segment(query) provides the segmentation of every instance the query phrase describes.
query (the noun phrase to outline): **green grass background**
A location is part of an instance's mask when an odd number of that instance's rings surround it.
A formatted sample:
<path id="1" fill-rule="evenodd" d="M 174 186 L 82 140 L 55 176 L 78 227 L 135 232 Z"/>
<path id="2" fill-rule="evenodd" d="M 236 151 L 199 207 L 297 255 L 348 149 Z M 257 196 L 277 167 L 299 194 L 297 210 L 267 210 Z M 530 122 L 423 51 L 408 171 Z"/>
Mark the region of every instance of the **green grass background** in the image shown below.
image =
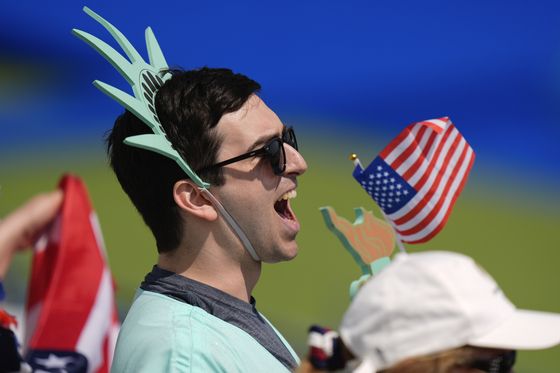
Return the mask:
<path id="1" fill-rule="evenodd" d="M 318 208 L 331 205 L 338 214 L 354 222 L 353 208 L 362 206 L 380 216 L 378 208 L 351 176 L 353 166 L 347 157 L 353 152 L 358 153 L 365 167 L 390 139 L 380 135 L 362 143 L 355 143 L 356 134 L 341 134 L 327 129 L 312 133 L 298 132 L 301 151 L 308 163 L 308 172 L 299 179 L 298 197 L 291 201 L 302 227 L 298 239 L 300 252 L 296 259 L 290 262 L 264 266 L 262 277 L 254 292 L 259 310 L 280 330 L 302 356 L 306 351 L 307 328 L 314 323 L 336 328 L 349 302 L 349 284 L 361 276 L 359 268 L 334 235 L 327 230 Z M 478 168 L 476 160 L 470 178 L 444 230 L 430 242 L 418 245 L 404 245 L 409 252 L 429 250 L 450 250 L 464 253 L 475 258 L 497 281 L 511 300 L 519 307 L 560 313 L 560 275 L 558 268 L 560 253 L 556 247 L 560 241 L 560 219 L 558 198 L 545 191 L 530 199 L 526 188 L 504 172 L 497 175 L 490 169 Z M 34 194 L 53 189 L 64 172 L 79 174 L 86 182 L 101 224 L 112 270 L 119 287 L 117 295 L 120 312 L 125 315 L 136 288 L 157 259 L 154 241 L 108 167 L 101 145 L 75 145 L 61 144 L 55 147 L 27 149 L 15 148 L 0 154 L 0 218 L 6 215 Z M 540 373 L 560 371 L 560 346 L 542 351 L 523 351 L 518 355 L 517 372 Z M 16 259 L 5 282 L 10 296 L 23 299 L 31 256 L 27 252 Z"/>

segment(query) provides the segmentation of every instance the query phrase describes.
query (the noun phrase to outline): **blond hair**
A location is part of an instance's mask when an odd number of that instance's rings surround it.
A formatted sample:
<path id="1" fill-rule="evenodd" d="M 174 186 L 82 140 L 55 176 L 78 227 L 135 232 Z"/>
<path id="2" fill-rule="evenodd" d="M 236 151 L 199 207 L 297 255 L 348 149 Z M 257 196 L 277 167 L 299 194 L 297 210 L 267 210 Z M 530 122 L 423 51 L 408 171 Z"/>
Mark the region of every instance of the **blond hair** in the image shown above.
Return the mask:
<path id="1" fill-rule="evenodd" d="M 476 355 L 476 351 L 480 348 L 469 346 L 463 346 L 458 348 L 447 350 L 441 352 L 420 356 L 407 358 L 394 366 L 377 373 L 451 373 L 454 367 L 469 364 Z M 314 368 L 310 361 L 306 358 L 294 373 L 319 373 L 324 371 Z"/>
<path id="2" fill-rule="evenodd" d="M 407 358 L 394 366 L 379 372 L 380 373 L 451 373 L 454 367 L 470 364 L 476 354 L 477 347 L 467 346 L 463 346 L 458 348 L 447 350 L 441 352 L 420 356 Z"/>

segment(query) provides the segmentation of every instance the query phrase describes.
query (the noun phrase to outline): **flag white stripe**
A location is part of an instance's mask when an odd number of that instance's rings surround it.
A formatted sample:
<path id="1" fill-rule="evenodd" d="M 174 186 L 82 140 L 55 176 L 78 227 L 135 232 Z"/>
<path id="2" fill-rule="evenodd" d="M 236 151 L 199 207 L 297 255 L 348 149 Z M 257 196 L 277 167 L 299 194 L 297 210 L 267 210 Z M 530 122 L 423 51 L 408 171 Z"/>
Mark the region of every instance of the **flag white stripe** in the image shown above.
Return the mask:
<path id="1" fill-rule="evenodd" d="M 420 124 L 416 124 L 410 129 L 410 133 L 412 134 L 414 138 L 416 138 L 418 137 L 418 133 L 424 126 Z"/>
<path id="2" fill-rule="evenodd" d="M 29 344 L 35 332 L 39 318 L 43 309 L 43 300 L 37 302 L 33 307 L 26 310 L 25 321 L 26 321 L 25 326 L 24 342 L 23 347 L 23 352 L 22 356 L 26 355 L 29 349 Z"/>
<path id="3" fill-rule="evenodd" d="M 396 170 L 396 171 L 399 175 L 403 175 L 406 171 L 407 172 L 410 167 L 414 165 L 417 160 L 421 157 L 422 153 L 421 149 L 417 145 L 414 150 L 410 155 Z M 425 161 L 422 162 L 425 163 Z"/>
<path id="4" fill-rule="evenodd" d="M 388 215 L 393 221 L 401 218 L 405 216 L 420 203 L 425 196 L 430 190 L 438 175 L 437 170 L 440 170 L 447 155 L 447 153 L 456 136 L 459 135 L 458 131 L 454 131 L 448 138 L 444 146 L 437 159 L 432 159 L 431 163 L 435 163 L 434 169 L 430 174 L 426 182 L 413 198 L 410 200 L 406 206 L 393 213 Z M 421 175 L 424 175 L 428 166 L 428 162 L 424 162 L 415 175 L 421 172 Z M 465 141 L 463 137 L 460 141 Z"/>
<path id="5" fill-rule="evenodd" d="M 397 225 L 395 221 L 394 227 L 400 231 L 404 231 L 412 228 L 421 222 L 436 204 L 440 198 L 443 198 L 442 193 L 448 183 L 454 169 L 460 166 L 456 165 L 466 143 L 466 142 L 462 137 L 456 152 L 454 152 L 452 157 L 441 178 L 431 199 L 422 210 L 419 211 L 416 215 L 412 215 L 411 210 L 413 209 L 406 209 L 408 213 L 402 216 L 406 218 L 406 222 L 399 225 Z M 434 183 L 434 180 L 430 180 L 415 197 L 415 201 L 414 206 L 416 206 L 420 201 L 426 197 Z M 438 176 L 438 172 L 434 172 L 430 175 L 430 179 L 434 179 Z M 416 199 L 417 195 L 420 195 L 419 199 Z"/>
<path id="6" fill-rule="evenodd" d="M 107 350 L 107 364 L 109 368 L 111 367 L 114 356 L 115 348 L 119 332 L 120 332 L 121 323 L 118 320 L 117 322 L 111 323 L 111 325 L 109 331 Z"/>
<path id="7" fill-rule="evenodd" d="M 101 365 L 105 363 L 105 356 L 103 348 L 105 340 L 108 336 L 113 319 L 112 316 L 112 304 L 114 297 L 112 283 L 112 277 L 109 269 L 104 267 L 95 300 L 85 324 L 76 345 L 76 351 L 87 357 L 89 363 L 87 373 L 93 373 L 97 371 Z"/>
<path id="8" fill-rule="evenodd" d="M 100 251 L 102 257 L 108 264 L 108 257 L 103 237 L 102 232 L 97 213 L 94 211 L 90 211 L 89 218 L 90 222 L 96 241 L 98 247 Z"/>
<path id="9" fill-rule="evenodd" d="M 449 151 L 450 147 L 459 133 L 454 129 L 447 138 L 437 159 L 433 159 L 433 154 L 443 139 L 443 135 L 437 137 L 430 151 L 432 153 L 426 159 L 415 173 L 409 178 L 408 182 L 411 186 L 415 187 L 416 185 L 421 179 L 430 165 L 434 163 L 434 170 L 430 173 L 433 174 L 438 172 L 434 172 L 441 169 L 446 156 Z M 426 186 L 424 184 L 423 188 Z"/>
<path id="10" fill-rule="evenodd" d="M 422 230 L 414 234 L 401 236 L 406 242 L 413 242 L 421 240 L 430 234 L 435 229 L 439 226 L 447 213 L 452 202 L 453 198 L 466 175 L 465 174 L 472 158 L 473 154 L 472 148 L 468 147 L 466 156 L 454 181 L 453 182 L 448 194 L 445 197 L 445 201 L 435 218 Z"/>
<path id="11" fill-rule="evenodd" d="M 411 147 L 414 147 L 413 151 L 403 163 L 396 169 L 393 164 L 396 159 L 389 163 L 385 160 L 399 175 L 403 175 L 416 161 L 420 157 L 421 153 L 415 140 L 416 140 L 417 133 L 414 133 L 413 139 L 406 150 Z M 421 126 L 414 126 L 413 131 L 418 128 L 421 128 Z M 404 151 L 400 153 L 402 154 L 404 152 Z M 414 131 L 417 132 L 419 131 Z"/>
<path id="12" fill-rule="evenodd" d="M 411 216 L 409 220 L 405 223 L 400 225 L 395 224 L 395 228 L 402 232 L 413 228 L 424 220 L 432 211 L 435 205 L 437 205 L 438 201 L 443 198 L 447 198 L 447 195 L 444 195 L 443 192 L 447 184 L 451 183 L 448 193 L 454 193 L 457 188 L 453 189 L 453 186 L 457 177 L 463 177 L 458 173 L 456 179 L 448 180 L 451 178 L 453 171 L 456 167 L 463 167 L 464 163 L 458 166 L 458 161 L 465 147 L 466 141 L 461 138 L 461 142 L 449 163 L 437 188 L 434 194 L 423 209 L 419 211 L 415 216 Z"/>
<path id="13" fill-rule="evenodd" d="M 395 148 L 390 152 L 388 156 L 384 159 L 387 164 L 391 164 L 412 144 L 413 144 L 414 140 L 414 136 L 410 132 Z"/>
<path id="14" fill-rule="evenodd" d="M 424 208 L 418 212 L 415 216 L 410 216 L 408 221 L 400 225 L 395 224 L 395 228 L 401 231 L 405 231 L 414 227 L 424 220 L 429 213 L 433 210 L 433 206 L 437 205 L 439 199 L 446 197 L 443 194 L 445 188 L 450 181 L 453 182 L 453 180 L 450 180 L 452 174 L 456 167 L 461 167 L 457 164 L 467 142 L 462 137 L 460 143 L 449 162 L 437 187 L 435 192 Z M 429 190 L 424 190 L 424 194 L 425 196 Z"/>
<path id="15" fill-rule="evenodd" d="M 421 139 L 418 143 L 418 148 L 420 149 L 425 149 L 430 138 L 435 132 L 430 128 L 428 126 L 426 130 L 425 130 L 423 135 Z M 430 157 L 425 157 L 428 159 L 430 159 Z M 439 136 L 436 137 L 436 138 L 437 139 Z"/>
<path id="16" fill-rule="evenodd" d="M 414 162 L 421 153 L 417 153 L 418 146 L 416 140 L 419 130 L 424 126 L 417 124 L 410 129 L 407 135 L 384 160 L 388 164 L 394 169 L 393 164 L 396 160 L 403 153 L 409 149 L 410 147 L 414 147 L 414 151 L 395 171 L 401 175 L 408 170 L 408 169 Z"/>
<path id="17" fill-rule="evenodd" d="M 440 135 L 436 136 L 436 139 L 427 153 L 426 159 L 430 159 L 432 158 L 434 153 L 439 145 L 443 137 L 447 131 L 451 130 L 451 125 L 450 127 L 451 121 L 449 120 L 447 121 L 439 121 L 439 125 L 438 126 L 443 129 L 442 133 Z M 453 130 L 458 132 L 454 127 Z"/>
<path id="18" fill-rule="evenodd" d="M 431 137 L 435 132 L 432 128 L 428 127 L 424 124 L 418 124 L 415 125 L 411 131 L 415 138 L 417 138 L 419 130 L 424 127 L 426 128 L 419 142 L 412 141 L 410 146 L 415 146 L 414 151 L 410 155 L 395 171 L 401 175 L 407 172 L 409 168 L 415 164 L 419 157 L 423 156 L 423 149 L 425 149 Z M 424 159 L 430 160 L 435 150 L 438 146 L 443 136 L 436 134 L 436 137 L 430 148 L 424 157 Z M 393 163 L 396 158 L 389 162 L 385 161 L 394 168 Z M 413 186 L 417 181 L 415 179 L 412 183 L 408 179 L 408 183 Z M 435 123 L 432 121 L 428 121 L 426 122 Z M 442 125 L 437 124 L 439 128 Z"/>
<path id="19" fill-rule="evenodd" d="M 422 121 L 425 122 L 431 123 L 439 127 L 443 130 L 447 125 L 449 121 L 449 119 L 444 121 L 445 120 L 437 119 L 434 119 L 430 120 Z"/>
<path id="20" fill-rule="evenodd" d="M 35 244 L 34 249 L 34 256 L 41 255 L 46 255 L 44 252 L 46 251 L 49 241 L 53 242 L 54 244 L 59 245 L 61 240 L 62 212 L 59 212 L 47 230 Z M 39 319 L 43 309 L 43 298 L 31 308 L 26 309 L 25 322 L 25 331 L 23 345 L 23 357 L 27 354 L 29 345 L 31 339 L 35 333 Z"/>

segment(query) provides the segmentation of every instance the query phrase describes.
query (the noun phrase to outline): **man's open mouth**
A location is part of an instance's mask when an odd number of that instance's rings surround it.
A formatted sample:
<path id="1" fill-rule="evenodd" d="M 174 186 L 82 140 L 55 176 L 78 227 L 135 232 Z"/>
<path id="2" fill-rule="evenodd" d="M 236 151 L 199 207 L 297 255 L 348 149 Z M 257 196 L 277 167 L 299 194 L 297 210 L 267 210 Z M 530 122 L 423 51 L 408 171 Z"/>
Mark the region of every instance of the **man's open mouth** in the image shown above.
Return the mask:
<path id="1" fill-rule="evenodd" d="M 294 198 L 298 195 L 297 194 L 296 190 L 291 190 L 291 191 L 284 193 L 278 200 L 274 205 L 275 210 L 281 218 L 285 219 L 294 224 L 296 223 L 296 219 L 289 205 L 289 199 Z"/>

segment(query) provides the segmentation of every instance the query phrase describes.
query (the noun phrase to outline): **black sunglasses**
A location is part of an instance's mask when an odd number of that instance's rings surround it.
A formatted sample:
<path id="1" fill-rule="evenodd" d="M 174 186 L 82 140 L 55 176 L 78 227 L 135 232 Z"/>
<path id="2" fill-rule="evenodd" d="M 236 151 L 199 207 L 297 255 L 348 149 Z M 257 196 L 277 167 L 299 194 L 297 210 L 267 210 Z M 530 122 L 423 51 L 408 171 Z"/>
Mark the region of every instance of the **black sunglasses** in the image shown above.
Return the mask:
<path id="1" fill-rule="evenodd" d="M 509 373 L 514 365 L 516 357 L 516 351 L 512 351 L 507 353 L 499 355 L 489 360 L 476 360 L 472 363 L 468 365 L 468 367 L 490 373 Z"/>
<path id="2" fill-rule="evenodd" d="M 268 142 L 266 145 L 261 148 L 239 156 L 227 160 L 204 168 L 198 171 L 199 172 L 205 171 L 216 168 L 222 167 L 245 159 L 263 154 L 268 158 L 272 167 L 273 171 L 276 175 L 281 175 L 285 172 L 286 166 L 286 155 L 284 147 L 284 143 L 292 146 L 297 152 L 298 148 L 296 137 L 293 128 L 289 127 L 283 135 L 282 138 L 277 137 Z"/>

